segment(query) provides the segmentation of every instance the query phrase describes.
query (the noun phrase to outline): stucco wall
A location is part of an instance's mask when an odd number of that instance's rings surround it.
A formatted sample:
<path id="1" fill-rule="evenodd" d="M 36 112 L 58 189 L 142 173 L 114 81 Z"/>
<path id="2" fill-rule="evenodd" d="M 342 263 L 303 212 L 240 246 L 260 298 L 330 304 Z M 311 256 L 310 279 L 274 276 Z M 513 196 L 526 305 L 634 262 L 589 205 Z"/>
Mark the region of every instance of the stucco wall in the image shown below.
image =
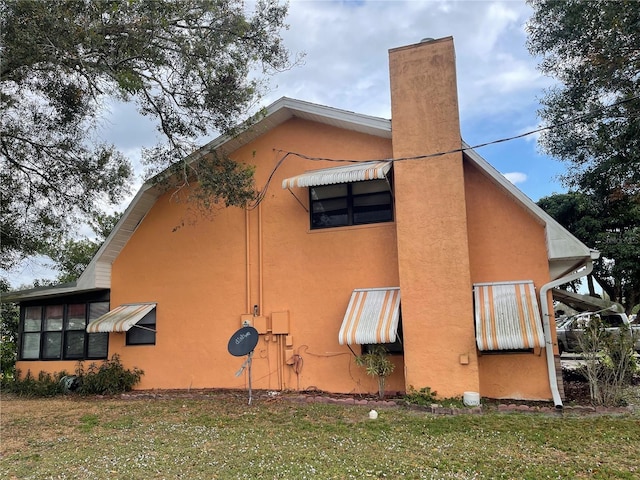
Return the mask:
<path id="1" fill-rule="evenodd" d="M 542 285 L 549 281 L 549 276 L 544 227 L 520 204 L 467 160 L 464 170 L 469 239 L 470 262 L 472 283 L 529 280 L 533 280 L 537 294 Z M 505 353 L 479 354 L 480 392 L 482 396 L 497 398 L 551 399 L 544 349 L 538 349 L 533 353 L 503 354 Z"/>
<path id="2" fill-rule="evenodd" d="M 304 389 L 315 388 L 337 392 L 376 392 L 376 383 L 354 364 L 353 356 L 347 347 L 338 345 L 338 331 L 353 288 L 398 286 L 395 223 L 309 231 L 309 213 L 289 192 L 280 188 L 282 179 L 308 170 L 336 166 L 333 162 L 312 162 L 291 156 L 279 167 L 262 204 L 248 213 L 238 208 L 220 208 L 208 219 L 199 218 L 189 211 L 193 206 L 172 200 L 170 193 L 161 197 L 142 222 L 114 264 L 111 297 L 112 306 L 134 302 L 157 302 L 157 341 L 155 346 L 124 346 L 124 334 L 110 334 L 110 354 L 119 353 L 126 365 L 136 365 L 146 370 L 140 388 L 193 388 L 212 387 L 245 388 L 247 375 L 233 376 L 245 359 L 231 356 L 227 351 L 227 341 L 240 326 L 240 315 L 252 312 L 255 304 L 262 316 L 271 317 L 274 312 L 289 312 L 291 353 L 299 355 L 298 374 L 286 363 L 286 335 L 262 335 L 253 358 L 253 387 L 269 389 L 289 388 Z M 256 185 L 260 189 L 283 154 L 276 149 L 340 159 L 389 158 L 390 140 L 350 132 L 293 118 L 235 153 L 235 160 L 256 164 Z M 387 384 L 390 390 L 405 389 L 400 356 L 399 367 Z M 304 205 L 308 204 L 307 189 L 293 189 Z"/>

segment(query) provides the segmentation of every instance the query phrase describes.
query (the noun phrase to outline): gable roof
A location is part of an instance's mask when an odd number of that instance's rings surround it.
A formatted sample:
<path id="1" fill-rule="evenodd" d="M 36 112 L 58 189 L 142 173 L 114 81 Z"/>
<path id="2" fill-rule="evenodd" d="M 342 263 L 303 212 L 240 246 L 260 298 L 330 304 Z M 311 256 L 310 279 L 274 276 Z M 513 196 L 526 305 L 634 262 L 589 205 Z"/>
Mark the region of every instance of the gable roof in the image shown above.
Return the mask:
<path id="1" fill-rule="evenodd" d="M 215 149 L 229 154 L 294 117 L 357 132 L 388 139 L 392 139 L 392 127 L 391 120 L 361 114 L 286 97 L 282 97 L 265 109 L 266 113 L 256 122 L 245 128 L 236 137 L 220 136 L 187 157 L 186 161 L 195 161 Z M 545 225 L 552 280 L 583 265 L 585 259 L 590 257 L 592 251 L 573 236 L 496 170 L 464 141 L 462 147 L 466 159 L 475 165 L 528 210 Z M 134 232 L 164 190 L 152 181 L 147 181 L 139 190 L 110 234 L 77 281 L 75 286 L 68 288 L 69 293 L 111 288 L 111 266 Z M 22 301 L 59 295 L 60 289 L 47 287 L 3 295 L 3 301 Z"/>
<path id="2" fill-rule="evenodd" d="M 466 158 L 480 168 L 484 174 L 526 208 L 528 212 L 540 221 L 545 227 L 547 249 L 550 266 L 550 275 L 552 280 L 559 278 L 583 265 L 585 259 L 597 258 L 598 252 L 586 246 L 528 197 L 467 144 L 463 141 L 463 147 Z"/>

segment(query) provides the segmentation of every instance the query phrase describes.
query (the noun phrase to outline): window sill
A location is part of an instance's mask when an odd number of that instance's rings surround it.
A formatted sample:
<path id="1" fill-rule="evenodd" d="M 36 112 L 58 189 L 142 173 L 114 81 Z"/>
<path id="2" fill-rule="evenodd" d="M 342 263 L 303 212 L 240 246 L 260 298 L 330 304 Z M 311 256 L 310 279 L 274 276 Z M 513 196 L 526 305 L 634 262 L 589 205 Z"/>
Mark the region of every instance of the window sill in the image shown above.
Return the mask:
<path id="1" fill-rule="evenodd" d="M 379 228 L 390 227 L 395 225 L 395 221 L 388 222 L 384 222 L 355 225 L 346 226 L 332 227 L 321 228 L 315 229 L 307 228 L 307 233 L 310 234 L 329 233 L 338 231 L 342 232 L 344 231 L 365 229 L 374 228 Z"/>

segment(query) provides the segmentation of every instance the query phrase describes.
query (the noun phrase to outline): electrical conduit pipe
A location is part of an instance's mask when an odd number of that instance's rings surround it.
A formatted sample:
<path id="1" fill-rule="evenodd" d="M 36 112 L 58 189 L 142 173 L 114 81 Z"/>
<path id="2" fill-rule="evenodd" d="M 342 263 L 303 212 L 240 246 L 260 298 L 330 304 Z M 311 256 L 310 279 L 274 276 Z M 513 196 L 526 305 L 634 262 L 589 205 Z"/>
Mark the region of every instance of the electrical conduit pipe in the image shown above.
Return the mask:
<path id="1" fill-rule="evenodd" d="M 553 350 L 553 345 L 551 332 L 549 304 L 547 294 L 550 289 L 554 288 L 590 274 L 593 269 L 593 260 L 599 258 L 599 252 L 591 250 L 591 256 L 584 265 L 584 269 L 577 270 L 570 274 L 543 285 L 540 290 L 540 299 L 543 318 L 543 328 L 545 339 L 545 346 L 548 371 L 549 381 L 554 403 L 557 409 L 562 409 L 563 405 L 558 388 L 556 376 L 555 361 Z"/>

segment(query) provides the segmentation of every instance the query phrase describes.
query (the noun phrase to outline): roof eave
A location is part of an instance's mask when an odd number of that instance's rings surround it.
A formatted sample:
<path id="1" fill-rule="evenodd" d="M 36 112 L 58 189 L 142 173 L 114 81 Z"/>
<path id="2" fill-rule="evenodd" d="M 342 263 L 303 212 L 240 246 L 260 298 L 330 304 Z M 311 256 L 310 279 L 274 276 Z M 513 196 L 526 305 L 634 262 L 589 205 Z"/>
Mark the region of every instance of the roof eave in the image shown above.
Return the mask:
<path id="1" fill-rule="evenodd" d="M 40 287 L 3 293 L 0 296 L 0 303 L 20 303 L 29 301 L 44 300 L 62 296 L 79 294 L 93 291 L 104 290 L 100 288 L 82 288 L 76 282 L 65 284 L 53 286 Z"/>

